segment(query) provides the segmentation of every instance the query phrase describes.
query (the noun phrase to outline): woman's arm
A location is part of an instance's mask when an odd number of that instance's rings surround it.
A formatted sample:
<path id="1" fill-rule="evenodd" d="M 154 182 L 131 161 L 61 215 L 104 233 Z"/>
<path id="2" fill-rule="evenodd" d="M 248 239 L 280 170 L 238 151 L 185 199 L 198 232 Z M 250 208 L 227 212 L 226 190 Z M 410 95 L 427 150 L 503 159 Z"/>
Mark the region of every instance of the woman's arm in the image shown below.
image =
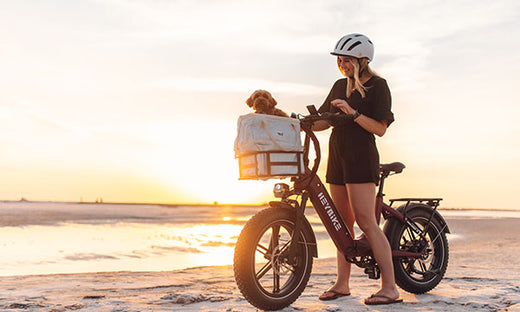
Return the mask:
<path id="1" fill-rule="evenodd" d="M 361 114 L 355 120 L 354 118 L 354 122 L 358 123 L 359 125 L 367 131 L 377 135 L 381 137 L 385 134 L 387 127 L 387 122 L 385 121 L 378 121 L 366 116 Z"/>
<path id="2" fill-rule="evenodd" d="M 387 127 L 387 121 L 378 121 L 367 116 L 363 115 L 359 115 L 354 121 L 367 131 L 377 135 L 381 137 L 385 134 Z M 355 114 L 356 112 L 345 100 L 337 99 L 331 102 L 332 105 L 337 107 L 347 114 Z"/>

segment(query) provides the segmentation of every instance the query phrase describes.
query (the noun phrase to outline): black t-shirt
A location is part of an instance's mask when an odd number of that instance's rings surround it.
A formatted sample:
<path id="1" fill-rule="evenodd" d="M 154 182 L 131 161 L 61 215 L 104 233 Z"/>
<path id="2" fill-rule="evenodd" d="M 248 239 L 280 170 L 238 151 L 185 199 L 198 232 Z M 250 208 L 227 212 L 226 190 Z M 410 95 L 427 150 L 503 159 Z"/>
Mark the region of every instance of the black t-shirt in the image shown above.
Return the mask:
<path id="1" fill-rule="evenodd" d="M 353 108 L 357 110 L 361 114 L 365 115 L 378 121 L 386 121 L 388 126 L 394 121 L 393 113 L 391 111 L 391 97 L 389 88 L 385 79 L 377 76 L 372 76 L 364 85 L 366 89 L 364 98 L 362 98 L 360 92 L 354 91 L 348 99 L 346 96 L 347 78 L 336 81 L 329 94 L 323 104 L 319 109 L 319 113 L 328 112 L 342 112 L 339 108 L 335 107 L 330 104 L 331 101 L 337 99 L 344 99 Z"/>
<path id="2" fill-rule="evenodd" d="M 327 182 L 336 184 L 373 182 L 377 184 L 379 171 L 379 158 L 374 135 L 352 120 L 345 124 L 334 128 L 332 132 L 329 144 L 329 160 L 327 174 Z M 335 83 L 323 104 L 319 109 L 320 113 L 326 112 L 343 113 L 340 109 L 331 105 L 331 101 L 337 99 L 346 100 L 349 105 L 363 115 L 379 121 L 386 121 L 388 126 L 395 120 L 391 111 L 391 94 L 385 79 L 374 75 L 364 85 L 366 89 L 364 98 L 355 90 L 348 99 L 346 95 L 347 78 L 341 79 Z"/>

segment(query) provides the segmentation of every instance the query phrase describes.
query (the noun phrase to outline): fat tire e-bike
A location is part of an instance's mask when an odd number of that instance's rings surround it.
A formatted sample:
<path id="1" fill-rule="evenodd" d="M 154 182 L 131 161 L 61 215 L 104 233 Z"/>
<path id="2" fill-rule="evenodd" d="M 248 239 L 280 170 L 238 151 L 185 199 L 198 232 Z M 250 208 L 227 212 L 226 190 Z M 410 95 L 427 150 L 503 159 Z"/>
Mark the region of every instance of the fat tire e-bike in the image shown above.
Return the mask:
<path id="1" fill-rule="evenodd" d="M 312 271 L 313 259 L 318 254 L 315 234 L 304 213 L 308 202 L 311 202 L 337 249 L 341 251 L 348 261 L 362 268 L 369 278 L 376 279 L 380 278 L 380 271 L 366 238 L 355 239 L 354 233 L 350 233 L 317 173 L 321 156 L 319 142 L 312 130 L 312 123 L 318 120 L 326 120 L 333 124 L 344 122 L 351 115 L 325 113 L 319 115 L 311 105 L 309 116 L 294 116 L 300 120 L 301 128 L 305 135 L 303 150 L 305 173 L 290 180 L 294 183 L 292 187 L 284 183 L 277 183 L 274 188 L 275 197 L 282 200 L 269 202 L 269 207 L 257 213 L 245 225 L 238 238 L 234 255 L 234 276 L 239 289 L 248 302 L 259 309 L 268 310 L 277 310 L 289 306 L 299 297 L 307 285 Z M 446 272 L 449 256 L 449 249 L 446 234 L 450 232 L 447 224 L 437 209 L 442 198 L 405 198 L 391 199 L 389 205 L 383 202 L 383 189 L 386 178 L 393 174 L 401 173 L 405 167 L 401 162 L 380 165 L 380 176 L 376 202 L 376 216 L 379 223 L 381 215 L 385 220 L 383 230 L 391 246 L 396 282 L 403 290 L 417 294 L 425 293 L 437 286 Z M 309 150 L 311 140 L 315 151 L 313 167 L 309 168 Z M 393 207 L 395 203 L 402 203 L 397 207 Z"/>

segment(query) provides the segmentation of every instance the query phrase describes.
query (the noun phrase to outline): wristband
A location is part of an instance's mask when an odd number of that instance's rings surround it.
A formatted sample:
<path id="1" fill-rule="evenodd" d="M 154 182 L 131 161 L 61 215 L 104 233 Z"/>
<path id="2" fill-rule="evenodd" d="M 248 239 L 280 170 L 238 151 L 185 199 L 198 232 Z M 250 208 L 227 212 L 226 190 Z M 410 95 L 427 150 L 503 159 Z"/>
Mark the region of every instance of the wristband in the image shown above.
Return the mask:
<path id="1" fill-rule="evenodd" d="M 356 110 L 354 114 L 353 113 L 353 117 L 352 120 L 355 121 L 361 114 Z"/>

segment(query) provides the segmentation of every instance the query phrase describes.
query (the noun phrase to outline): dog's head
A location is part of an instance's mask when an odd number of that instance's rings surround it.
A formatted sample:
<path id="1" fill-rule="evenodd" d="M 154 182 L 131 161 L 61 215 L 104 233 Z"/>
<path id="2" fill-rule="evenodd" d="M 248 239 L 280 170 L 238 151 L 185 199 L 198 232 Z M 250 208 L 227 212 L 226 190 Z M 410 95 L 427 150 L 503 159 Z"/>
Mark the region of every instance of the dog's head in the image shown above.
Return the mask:
<path id="1" fill-rule="evenodd" d="M 254 109 L 258 113 L 267 113 L 272 112 L 273 108 L 275 107 L 277 103 L 269 92 L 264 90 L 255 90 L 251 96 L 246 100 L 246 104 Z"/>

